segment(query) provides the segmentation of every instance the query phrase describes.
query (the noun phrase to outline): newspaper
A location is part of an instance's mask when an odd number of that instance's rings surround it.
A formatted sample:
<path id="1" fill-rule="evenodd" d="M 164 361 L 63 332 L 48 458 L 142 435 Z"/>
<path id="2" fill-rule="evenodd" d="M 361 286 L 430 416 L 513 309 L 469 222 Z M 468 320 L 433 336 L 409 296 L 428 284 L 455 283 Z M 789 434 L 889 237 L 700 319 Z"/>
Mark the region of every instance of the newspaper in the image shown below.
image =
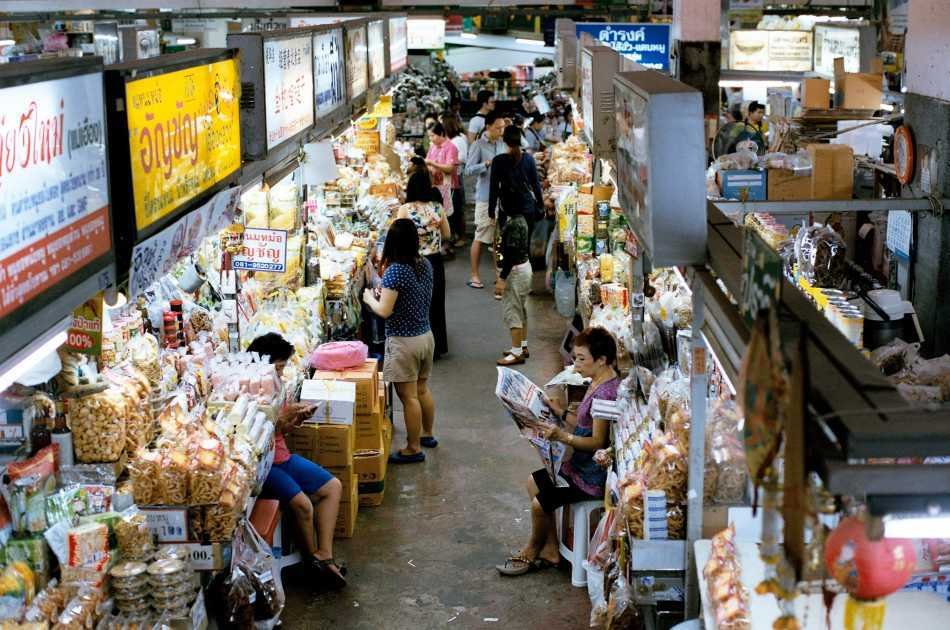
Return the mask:
<path id="1" fill-rule="evenodd" d="M 554 426 L 561 426 L 559 419 L 554 416 L 546 404 L 542 390 L 521 373 L 507 367 L 498 367 L 498 377 L 495 393 L 502 404 L 509 413 L 523 437 L 527 438 L 536 449 L 545 468 L 555 483 L 567 448 L 563 443 L 546 440 L 543 436 L 546 430 Z"/>

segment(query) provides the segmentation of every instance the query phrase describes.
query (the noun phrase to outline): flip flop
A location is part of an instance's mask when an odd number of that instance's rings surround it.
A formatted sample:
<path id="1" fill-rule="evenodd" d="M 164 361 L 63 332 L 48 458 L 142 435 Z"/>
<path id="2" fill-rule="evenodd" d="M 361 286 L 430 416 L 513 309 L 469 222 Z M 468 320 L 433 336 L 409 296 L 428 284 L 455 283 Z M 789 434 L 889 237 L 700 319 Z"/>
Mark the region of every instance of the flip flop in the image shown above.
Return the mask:
<path id="1" fill-rule="evenodd" d="M 437 439 L 433 436 L 425 436 L 420 439 L 422 447 L 431 448 L 436 448 L 439 443 Z"/>
<path id="2" fill-rule="evenodd" d="M 319 581 L 323 583 L 328 588 L 332 590 L 341 590 L 347 586 L 347 582 L 344 577 L 346 573 L 346 568 L 336 563 L 332 558 L 325 560 L 317 560 L 315 557 L 311 565 L 317 573 Z M 339 572 L 333 571 L 331 565 L 336 567 Z"/>
<path id="3" fill-rule="evenodd" d="M 404 454 L 398 450 L 390 454 L 389 459 L 389 463 L 400 464 L 421 463 L 425 461 L 426 457 L 425 453 L 421 451 L 417 453 L 409 455 Z"/>
<path id="4" fill-rule="evenodd" d="M 474 289 L 484 289 L 484 284 L 478 281 L 475 281 L 471 280 L 467 282 L 467 286 Z"/>
<path id="5" fill-rule="evenodd" d="M 525 575 L 536 570 L 535 562 L 521 556 L 513 556 L 506 559 L 504 563 L 496 566 L 496 570 L 503 576 L 514 577 Z"/>

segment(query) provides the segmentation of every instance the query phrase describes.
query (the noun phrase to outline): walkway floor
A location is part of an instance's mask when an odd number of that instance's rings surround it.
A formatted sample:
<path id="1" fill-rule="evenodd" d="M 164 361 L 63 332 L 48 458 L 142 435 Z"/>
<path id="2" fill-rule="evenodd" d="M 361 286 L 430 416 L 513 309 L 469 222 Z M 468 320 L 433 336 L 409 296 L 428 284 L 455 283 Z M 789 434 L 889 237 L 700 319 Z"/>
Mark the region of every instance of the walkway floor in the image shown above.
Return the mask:
<path id="1" fill-rule="evenodd" d="M 586 590 L 571 587 L 568 569 L 549 571 L 518 578 L 501 578 L 493 568 L 507 553 L 520 548 L 530 533 L 530 517 L 524 483 L 530 472 L 541 465 L 533 449 L 523 441 L 494 396 L 495 362 L 509 341 L 501 319 L 500 303 L 492 299 L 491 286 L 479 291 L 468 288 L 467 255 L 447 264 L 447 316 L 449 327 L 450 354 L 438 362 L 431 382 L 437 405 L 436 433 L 441 446 L 429 452 L 426 464 L 389 467 L 384 504 L 376 508 L 360 508 L 355 537 L 335 543 L 335 554 L 349 563 L 349 587 L 341 593 L 316 595 L 289 570 L 284 572 L 288 596 L 282 627 L 292 629 L 412 630 L 434 628 L 536 629 L 557 630 L 587 627 L 589 608 Z M 540 384 L 559 370 L 557 348 L 566 325 L 553 309 L 553 300 L 543 289 L 543 273 L 537 273 L 529 312 L 534 328 L 528 332 L 532 355 L 523 372 Z M 404 445 L 404 426 L 397 411 L 394 445 Z M 483 259 L 483 279 L 490 279 L 489 262 Z"/>

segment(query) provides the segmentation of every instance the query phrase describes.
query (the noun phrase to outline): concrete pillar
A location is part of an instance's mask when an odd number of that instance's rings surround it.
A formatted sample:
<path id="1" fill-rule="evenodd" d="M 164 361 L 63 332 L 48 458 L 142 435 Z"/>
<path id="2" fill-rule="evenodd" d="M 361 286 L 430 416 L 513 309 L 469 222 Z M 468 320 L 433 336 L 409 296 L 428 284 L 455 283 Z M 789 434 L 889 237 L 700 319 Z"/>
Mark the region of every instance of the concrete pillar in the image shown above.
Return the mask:
<path id="1" fill-rule="evenodd" d="M 914 133 L 917 158 L 916 174 L 911 186 L 904 189 L 904 196 L 918 196 L 931 193 L 939 197 L 950 197 L 950 37 L 950 3 L 945 0 L 912 0 L 908 7 L 908 23 L 905 52 L 908 92 L 905 96 L 905 122 Z M 936 356 L 950 352 L 950 217 L 918 212 L 916 216 L 916 254 L 911 292 L 925 337 L 924 352 L 927 356 Z"/>
<path id="2" fill-rule="evenodd" d="M 708 117 L 718 115 L 719 105 L 719 82 L 721 59 L 721 0 L 674 0 L 672 34 L 676 73 L 677 78 L 703 92 L 704 112 Z"/>

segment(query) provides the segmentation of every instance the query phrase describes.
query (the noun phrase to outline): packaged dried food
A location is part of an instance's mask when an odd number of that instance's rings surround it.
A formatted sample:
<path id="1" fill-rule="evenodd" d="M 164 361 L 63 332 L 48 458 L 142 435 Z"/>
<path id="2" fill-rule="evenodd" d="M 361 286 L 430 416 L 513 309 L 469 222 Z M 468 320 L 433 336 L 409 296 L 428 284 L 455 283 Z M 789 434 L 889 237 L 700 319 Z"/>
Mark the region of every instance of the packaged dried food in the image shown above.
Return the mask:
<path id="1" fill-rule="evenodd" d="M 59 615 L 66 602 L 67 592 L 66 588 L 60 585 L 54 578 L 45 588 L 41 590 L 33 600 L 23 617 L 24 621 L 30 623 L 39 622 L 52 623 Z"/>
<path id="2" fill-rule="evenodd" d="M 113 524 L 117 547 L 123 559 L 142 561 L 149 559 L 154 552 L 154 543 L 152 533 L 148 525 L 146 516 L 134 506 L 122 513 L 120 518 Z"/>
<path id="3" fill-rule="evenodd" d="M 135 503 L 139 505 L 151 505 L 161 501 L 161 491 L 159 485 L 161 469 L 161 455 L 157 452 L 142 449 L 138 451 L 129 464 L 129 473 L 132 486 L 133 495 Z"/>
<path id="4" fill-rule="evenodd" d="M 55 475 L 57 447 L 51 444 L 37 452 L 34 456 L 22 461 L 9 463 L 6 472 L 9 483 L 1 486 L 11 516 L 13 533 L 25 536 L 42 532 L 48 528 L 46 513 L 46 497 L 54 492 L 56 483 Z"/>
<path id="5" fill-rule="evenodd" d="M 96 565 L 109 556 L 109 528 L 103 523 L 87 523 L 67 530 L 67 564 L 72 567 L 91 566 Z"/>
<path id="6" fill-rule="evenodd" d="M 0 619 L 18 619 L 23 613 L 33 592 L 33 584 L 32 575 L 29 576 L 29 584 L 22 573 L 12 566 L 7 566 L 0 575 Z M 29 567 L 25 567 L 25 571 L 29 571 Z"/>
<path id="7" fill-rule="evenodd" d="M 128 407 L 124 398 L 116 391 L 107 389 L 68 400 L 67 412 L 69 426 L 73 434 L 73 443 L 76 460 L 83 463 L 112 462 L 117 461 L 124 451 L 126 438 L 126 420 L 128 413 Z"/>
<path id="8" fill-rule="evenodd" d="M 829 226 L 813 225 L 800 230 L 796 239 L 795 249 L 798 271 L 814 288 L 841 288 L 846 278 L 846 245 L 842 237 Z"/>
<path id="9" fill-rule="evenodd" d="M 180 447 L 167 452 L 163 460 L 159 478 L 163 499 L 163 503 L 171 505 L 186 505 L 188 498 L 188 486 L 189 460 L 187 452 Z"/>
<path id="10" fill-rule="evenodd" d="M 748 472 L 741 432 L 742 418 L 737 406 L 733 401 L 719 400 L 711 407 L 706 429 L 706 466 L 707 473 L 705 483 L 713 487 L 703 494 L 720 504 L 737 504 L 742 502 L 745 496 L 748 482 Z"/>
<path id="11" fill-rule="evenodd" d="M 150 583 L 154 586 L 159 585 L 170 585 L 180 581 L 188 568 L 186 564 L 180 560 L 176 559 L 163 559 L 152 562 L 148 567 L 148 574 Z"/>
<path id="12" fill-rule="evenodd" d="M 149 584 L 147 571 L 149 566 L 146 563 L 138 561 L 125 561 L 117 564 L 110 570 L 109 574 L 112 579 L 111 585 L 115 588 L 120 588 L 127 591 L 132 591 L 143 588 L 148 588 Z"/>

